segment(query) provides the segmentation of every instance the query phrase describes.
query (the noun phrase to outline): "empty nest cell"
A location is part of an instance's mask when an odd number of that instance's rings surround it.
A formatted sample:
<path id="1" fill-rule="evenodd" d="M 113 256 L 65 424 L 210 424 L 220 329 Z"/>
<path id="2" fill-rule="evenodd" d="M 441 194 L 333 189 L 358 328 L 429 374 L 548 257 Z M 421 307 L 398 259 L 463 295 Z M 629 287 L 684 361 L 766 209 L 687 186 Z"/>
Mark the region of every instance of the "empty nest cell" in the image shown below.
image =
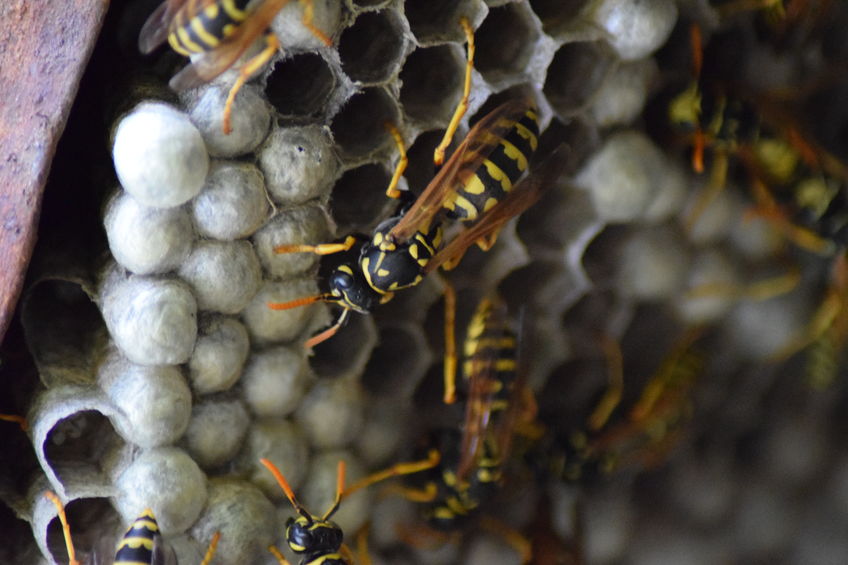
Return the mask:
<path id="1" fill-rule="evenodd" d="M 449 0 L 409 0 L 404 3 L 405 14 L 411 29 L 419 43 L 424 44 L 447 40 L 454 40 L 463 36 L 459 21 L 462 16 L 470 14 L 473 3 L 467 0 L 463 1 Z"/>
<path id="2" fill-rule="evenodd" d="M 325 61 L 320 55 L 313 53 L 304 53 L 276 62 L 268 76 L 265 91 L 268 100 L 282 116 L 301 116 L 306 117 L 319 115 L 324 109 L 335 84 L 335 77 Z"/>
<path id="3" fill-rule="evenodd" d="M 588 103 L 601 84 L 612 64 L 612 59 L 598 42 L 574 42 L 565 44 L 557 51 L 547 72 L 545 84 L 543 90 L 548 100 L 561 115 L 565 116 L 577 113 Z"/>
<path id="4" fill-rule="evenodd" d="M 385 91 L 379 88 L 367 88 L 350 98 L 348 102 L 334 118 L 331 127 L 333 134 L 343 156 L 352 159 L 356 159 L 365 157 L 382 147 L 391 139 L 385 127 L 386 122 L 398 123 L 398 113 L 394 101 Z"/>
<path id="5" fill-rule="evenodd" d="M 553 36 L 563 32 L 573 23 L 587 3 L 587 0 L 530 0 L 529 4 L 542 23 L 543 28 L 545 32 Z"/>
<path id="6" fill-rule="evenodd" d="M 404 54 L 404 43 L 403 30 L 400 18 L 394 10 L 384 10 L 377 12 L 370 12 L 360 15 L 351 27 L 347 28 L 342 34 L 338 44 L 339 55 L 343 69 L 351 79 L 366 84 L 374 84 L 387 80 L 397 69 Z"/>
<path id="7" fill-rule="evenodd" d="M 393 201 L 386 196 L 385 190 L 391 180 L 391 176 L 382 165 L 371 163 L 347 171 L 336 184 L 333 190 L 330 204 L 331 214 L 338 226 L 340 235 L 357 231 L 366 231 L 375 225 L 389 205 L 393 205 Z"/>
<path id="8" fill-rule="evenodd" d="M 416 50 L 408 57 L 400 74 L 400 79 L 403 85 L 400 92 L 400 100 L 406 114 L 412 119 L 434 127 L 446 123 L 461 95 L 464 62 L 458 55 L 457 51 L 453 46 L 443 45 Z"/>
<path id="9" fill-rule="evenodd" d="M 502 7 L 492 9 L 475 34 L 476 50 L 475 67 L 489 82 L 496 82 L 512 74 L 521 73 L 526 67 L 534 51 L 538 37 L 529 14 L 517 4 L 508 4 Z"/>

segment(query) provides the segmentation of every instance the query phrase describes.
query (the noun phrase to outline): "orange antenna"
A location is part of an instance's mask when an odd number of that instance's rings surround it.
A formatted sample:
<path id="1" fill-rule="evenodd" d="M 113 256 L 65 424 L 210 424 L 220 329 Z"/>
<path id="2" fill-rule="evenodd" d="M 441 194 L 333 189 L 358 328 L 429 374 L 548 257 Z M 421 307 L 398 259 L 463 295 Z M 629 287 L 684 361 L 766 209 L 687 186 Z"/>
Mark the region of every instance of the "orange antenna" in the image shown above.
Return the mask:
<path id="1" fill-rule="evenodd" d="M 328 301 L 334 298 L 331 293 L 324 293 L 322 294 L 300 298 L 286 302 L 279 303 L 277 302 L 268 302 L 267 305 L 271 310 L 287 310 L 321 301 Z"/>
<path id="2" fill-rule="evenodd" d="M 337 486 L 335 499 L 333 504 L 323 516 L 322 520 L 326 521 L 338 510 L 344 489 L 346 470 L 345 462 L 343 460 L 339 460 L 337 468 Z"/>
<path id="3" fill-rule="evenodd" d="M 299 502 L 296 498 L 294 493 L 286 479 L 275 465 L 267 459 L 261 457 L 260 461 L 273 475 L 291 503 L 297 512 L 307 519 L 311 521 L 312 517 Z"/>
<path id="4" fill-rule="evenodd" d="M 21 416 L 4 414 L 0 414 L 0 421 L 7 421 L 17 423 L 23 431 L 28 431 L 28 424 L 26 419 Z"/>
<path id="5" fill-rule="evenodd" d="M 304 345 L 307 349 L 312 348 L 335 335 L 345 322 L 351 310 L 346 308 L 339 317 L 338 321 L 332 326 L 307 340 Z"/>

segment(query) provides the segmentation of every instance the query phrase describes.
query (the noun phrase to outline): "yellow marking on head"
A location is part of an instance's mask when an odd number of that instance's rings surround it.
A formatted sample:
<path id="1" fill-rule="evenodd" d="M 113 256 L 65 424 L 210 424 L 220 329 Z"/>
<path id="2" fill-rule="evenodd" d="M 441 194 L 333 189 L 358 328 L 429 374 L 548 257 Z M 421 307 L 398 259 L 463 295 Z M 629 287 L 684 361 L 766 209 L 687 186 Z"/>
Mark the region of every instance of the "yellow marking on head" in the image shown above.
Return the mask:
<path id="1" fill-rule="evenodd" d="M 378 276 L 385 277 L 389 275 L 390 275 L 390 271 L 386 269 L 378 269 L 377 272 Z"/>
<path id="2" fill-rule="evenodd" d="M 384 237 L 382 232 L 376 232 L 374 235 L 373 240 L 373 244 L 379 246 L 383 241 Z"/>
<path id="3" fill-rule="evenodd" d="M 538 140 L 535 134 L 529 129 L 521 123 L 516 123 L 515 128 L 518 135 L 527 140 L 531 148 L 534 152 L 537 148 Z"/>
<path id="4" fill-rule="evenodd" d="M 419 253 L 418 248 L 416 244 L 411 244 L 408 248 L 408 252 L 413 258 L 417 260 L 418 259 Z"/>

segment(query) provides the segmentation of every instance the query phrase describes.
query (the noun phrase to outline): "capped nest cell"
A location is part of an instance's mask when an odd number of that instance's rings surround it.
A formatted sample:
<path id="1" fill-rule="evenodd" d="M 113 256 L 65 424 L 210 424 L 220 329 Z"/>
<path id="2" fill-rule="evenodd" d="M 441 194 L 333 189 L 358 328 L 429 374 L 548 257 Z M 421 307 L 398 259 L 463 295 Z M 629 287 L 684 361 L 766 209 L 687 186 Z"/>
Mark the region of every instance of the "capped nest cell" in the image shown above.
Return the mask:
<path id="1" fill-rule="evenodd" d="M 196 563 L 216 531 L 222 536 L 213 563 L 274 563 L 269 544 L 288 550 L 284 524 L 295 511 L 260 457 L 278 466 L 307 510 L 322 514 L 334 501 L 338 460 L 346 461 L 348 485 L 371 472 L 427 453 L 427 438 L 459 434 L 500 417 L 500 405 L 466 421 L 466 379 L 456 406 L 442 403 L 446 280 L 456 290 L 459 367 L 476 368 L 462 346 L 472 314 L 483 296 L 502 296 L 506 323 L 518 336 L 516 359 L 497 359 L 499 372 L 513 363 L 526 389 L 510 396 L 511 451 L 501 470 L 505 487 L 480 500 L 479 512 L 444 537 L 423 535 L 423 505 L 370 487 L 345 498 L 335 516 L 351 547 L 363 538 L 375 563 L 520 563 L 522 557 L 496 533 L 511 529 L 525 537 L 540 561 L 606 563 L 698 562 L 842 562 L 848 559 L 846 498 L 845 393 L 839 326 L 814 344 L 808 357 L 787 355 L 823 303 L 840 298 L 829 274 L 836 263 L 798 247 L 777 208 L 763 209 L 743 159 L 728 149 L 727 189 L 717 193 L 708 150 L 706 174 L 695 173 L 688 143 L 666 126 L 673 90 L 693 79 L 688 30 L 697 21 L 706 44 L 701 83 L 757 85 L 784 77 L 783 91 L 799 91 L 797 122 L 814 115 L 812 131 L 837 161 L 846 157 L 842 78 L 848 8 L 837 2 L 825 18 L 812 10 L 781 26 L 757 13 L 668 0 L 304 0 L 284 3 L 270 27 L 281 43 L 232 100 L 230 134 L 223 132 L 225 104 L 241 67 L 266 44 L 260 39 L 218 77 L 175 94 L 167 81 L 188 62 L 166 47 L 143 58 L 137 52 L 138 33 L 158 0 L 113 2 L 48 185 L 40 237 L 17 320 L 0 349 L 0 413 L 26 416 L 28 428 L 0 419 L 0 560 L 11 563 L 68 562 L 55 508 L 43 493 L 52 490 L 64 502 L 81 559 L 111 556 L 126 526 L 148 506 L 182 563 Z M 447 154 L 478 121 L 503 103 L 520 98 L 534 101 L 541 132 L 532 158 L 528 167 L 555 167 L 544 159 L 556 150 L 561 170 L 541 187 L 539 201 L 505 226 L 487 252 L 472 244 L 455 270 L 433 275 L 366 314 L 352 312 L 335 336 L 307 350 L 304 343 L 340 318 L 340 308 L 324 299 L 335 254 L 317 255 L 308 247 L 372 232 L 400 206 L 385 193 L 401 157 L 390 124 L 403 140 L 409 163 L 398 187 L 418 197 L 438 172 L 432 157 L 464 92 L 467 48 L 461 18 L 473 27 L 476 52 L 467 107 Z M 494 180 L 502 163 L 492 153 L 484 166 Z M 832 76 L 808 89 L 797 77 Z M 303 25 L 308 11 L 326 40 Z M 510 160 L 523 151 L 497 140 Z M 460 464 L 443 444 L 442 465 Z M 463 228 L 445 220 L 447 240 Z"/>

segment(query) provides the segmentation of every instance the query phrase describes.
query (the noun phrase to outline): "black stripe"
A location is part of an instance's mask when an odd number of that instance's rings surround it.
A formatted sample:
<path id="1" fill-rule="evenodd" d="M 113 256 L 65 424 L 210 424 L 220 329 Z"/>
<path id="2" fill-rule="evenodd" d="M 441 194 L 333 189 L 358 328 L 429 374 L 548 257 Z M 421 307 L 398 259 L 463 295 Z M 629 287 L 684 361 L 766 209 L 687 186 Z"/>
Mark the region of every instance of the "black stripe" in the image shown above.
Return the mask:
<path id="1" fill-rule="evenodd" d="M 152 563 L 153 552 L 143 546 L 135 547 L 123 546 L 116 552 L 114 563 L 118 565 L 123 562 L 131 562 Z"/>

